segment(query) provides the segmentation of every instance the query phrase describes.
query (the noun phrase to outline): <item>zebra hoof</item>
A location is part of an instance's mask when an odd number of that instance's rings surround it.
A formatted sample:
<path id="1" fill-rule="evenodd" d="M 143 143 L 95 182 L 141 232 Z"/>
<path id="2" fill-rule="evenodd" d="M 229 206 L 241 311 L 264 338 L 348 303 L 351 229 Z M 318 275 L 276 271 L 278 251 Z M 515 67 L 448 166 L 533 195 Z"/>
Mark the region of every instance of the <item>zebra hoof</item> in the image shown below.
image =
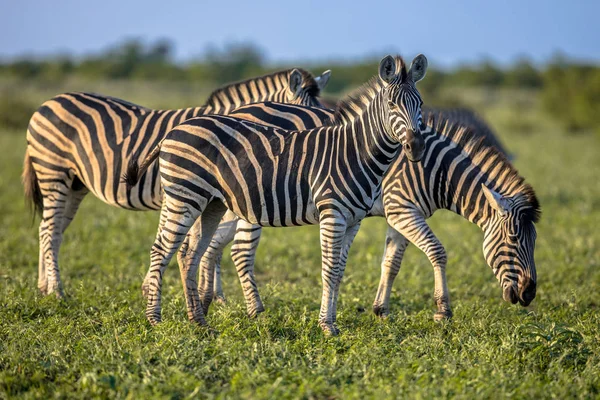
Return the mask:
<path id="1" fill-rule="evenodd" d="M 434 321 L 437 322 L 447 321 L 451 320 L 452 316 L 453 316 L 452 312 L 448 310 L 449 311 L 441 312 L 436 312 L 434 315 Z"/>
<path id="2" fill-rule="evenodd" d="M 261 303 L 260 305 L 255 308 L 256 309 L 248 310 L 247 313 L 249 318 L 254 319 L 261 315 L 265 310 L 263 305 Z"/>
<path id="3" fill-rule="evenodd" d="M 190 322 L 199 326 L 204 327 L 208 327 L 208 324 L 205 319 L 204 316 L 200 316 L 196 315 L 191 318 L 189 318 Z"/>
<path id="4" fill-rule="evenodd" d="M 216 303 L 223 305 L 227 304 L 227 301 L 224 295 L 217 295 L 219 296 L 215 296 L 214 301 Z"/>
<path id="5" fill-rule="evenodd" d="M 320 323 L 320 325 L 326 336 L 337 336 L 341 333 L 340 332 L 339 328 L 337 327 L 335 323 Z"/>
<path id="6" fill-rule="evenodd" d="M 210 304 L 213 302 L 210 300 L 201 300 L 200 302 L 202 310 L 204 316 L 207 316 L 209 312 L 210 306 Z"/>
<path id="7" fill-rule="evenodd" d="M 147 319 L 151 326 L 155 326 L 161 323 L 161 316 L 159 315 L 154 315 L 150 316 L 147 316 Z"/>
<path id="8" fill-rule="evenodd" d="M 382 305 L 373 304 L 373 311 L 375 315 L 381 318 L 385 318 L 388 317 L 389 313 L 389 310 L 385 307 Z"/>
<path id="9" fill-rule="evenodd" d="M 53 294 L 56 298 L 56 299 L 61 300 L 65 298 L 64 292 L 60 286 L 53 288 L 51 287 L 46 290 L 45 295 L 49 295 Z"/>

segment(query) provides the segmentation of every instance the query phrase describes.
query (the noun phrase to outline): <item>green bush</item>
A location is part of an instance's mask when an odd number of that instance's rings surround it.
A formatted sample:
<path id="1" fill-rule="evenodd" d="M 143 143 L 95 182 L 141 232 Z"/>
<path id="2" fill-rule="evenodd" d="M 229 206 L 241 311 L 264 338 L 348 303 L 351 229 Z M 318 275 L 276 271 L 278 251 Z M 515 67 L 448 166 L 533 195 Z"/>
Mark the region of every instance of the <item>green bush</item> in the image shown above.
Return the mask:
<path id="1" fill-rule="evenodd" d="M 541 99 L 545 110 L 562 124 L 564 128 L 572 132 L 577 132 L 587 130 L 594 130 L 600 134 L 600 68 L 595 66 L 568 64 L 561 59 L 551 64 L 544 74 L 544 86 Z"/>
<path id="2" fill-rule="evenodd" d="M 32 115 L 36 110 L 36 106 L 19 97 L 18 95 L 4 95 L 0 97 L 0 127 L 11 130 L 26 130 L 30 119 Z"/>

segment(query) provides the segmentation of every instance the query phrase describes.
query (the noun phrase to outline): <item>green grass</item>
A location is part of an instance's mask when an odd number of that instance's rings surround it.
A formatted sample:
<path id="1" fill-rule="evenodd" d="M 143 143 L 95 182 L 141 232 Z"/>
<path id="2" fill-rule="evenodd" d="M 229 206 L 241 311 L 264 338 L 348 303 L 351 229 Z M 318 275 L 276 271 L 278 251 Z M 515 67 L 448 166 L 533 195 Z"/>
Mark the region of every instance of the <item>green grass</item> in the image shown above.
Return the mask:
<path id="1" fill-rule="evenodd" d="M 253 321 L 246 317 L 241 290 L 230 260 L 226 258 L 223 268 L 227 305 L 213 305 L 207 320 L 217 333 L 188 324 L 177 265 L 172 264 L 165 276 L 163 323 L 153 328 L 146 323 L 140 287 L 157 223 L 157 213 L 135 213 L 114 209 L 89 196 L 65 236 L 61 254 L 61 271 L 68 299 L 64 301 L 41 297 L 36 291 L 38 250 L 37 229 L 23 202 L 19 179 L 24 148 L 24 132 L 0 132 L 0 332 L 0 397 L 50 398 L 55 397 L 184 398 L 188 397 L 293 398 L 457 397 L 462 398 L 597 398 L 600 394 L 600 234 L 597 227 L 600 220 L 600 145 L 596 135 L 566 136 L 531 112 L 527 132 L 510 132 L 510 119 L 520 118 L 522 111 L 494 104 L 485 115 L 497 126 L 509 150 L 517 156 L 516 165 L 538 192 L 544 212 L 538 231 L 536 258 L 539 278 L 537 299 L 526 309 L 503 302 L 499 286 L 482 258 L 480 230 L 453 214 L 440 211 L 430 222 L 449 252 L 448 277 L 455 318 L 449 323 L 433 323 L 433 272 L 425 256 L 413 247 L 409 248 L 393 293 L 390 318 L 381 321 L 370 312 L 378 282 L 385 227 L 383 219 L 366 220 L 353 246 L 340 295 L 338 322 L 342 335 L 326 339 L 317 324 L 320 295 L 320 257 L 317 227 L 266 229 L 257 258 L 257 276 L 267 312 Z"/>

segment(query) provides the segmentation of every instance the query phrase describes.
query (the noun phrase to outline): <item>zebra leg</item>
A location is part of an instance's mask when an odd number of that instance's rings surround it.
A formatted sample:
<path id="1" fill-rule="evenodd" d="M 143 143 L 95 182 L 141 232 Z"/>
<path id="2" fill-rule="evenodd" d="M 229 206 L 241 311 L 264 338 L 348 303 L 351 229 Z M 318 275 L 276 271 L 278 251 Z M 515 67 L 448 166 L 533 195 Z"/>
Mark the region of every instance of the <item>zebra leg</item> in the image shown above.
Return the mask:
<path id="1" fill-rule="evenodd" d="M 141 287 L 143 296 L 147 301 L 149 296 L 150 290 L 150 286 L 152 279 L 152 275 L 149 269 L 144 279 Z M 160 217 L 159 218 L 159 222 L 157 230 L 157 237 L 162 231 L 166 223 L 167 213 L 161 210 L 166 209 L 165 198 L 163 195 Z M 188 246 L 187 236 L 182 245 L 183 248 Z"/>
<path id="2" fill-rule="evenodd" d="M 206 316 L 209 307 L 214 295 L 213 291 L 216 272 L 209 276 L 209 271 L 214 271 L 225 246 L 232 240 L 235 226 L 235 218 L 237 218 L 233 213 L 229 212 L 223 207 L 222 215 L 226 215 L 222 218 L 207 237 L 201 229 L 205 226 L 204 218 L 196 223 L 193 228 L 194 232 L 189 235 L 193 238 L 196 238 L 192 247 L 189 251 L 196 254 L 198 258 L 200 267 L 199 282 L 197 289 L 199 292 L 200 303 Z M 206 247 L 203 243 L 202 249 L 199 248 L 200 243 L 198 239 L 211 240 Z M 194 268 L 198 268 L 198 263 L 196 260 Z M 206 297 L 210 295 L 210 298 Z"/>
<path id="3" fill-rule="evenodd" d="M 435 284 L 434 293 L 434 300 L 437 307 L 437 311 L 434 316 L 435 321 L 439 321 L 445 319 L 450 319 L 452 316 L 445 272 L 447 260 L 445 249 L 426 222 L 422 215 L 418 214 L 411 214 L 411 219 L 404 215 L 400 219 L 398 214 L 394 215 L 388 215 L 388 223 L 401 233 L 412 243 L 426 254 L 434 269 L 434 280 Z M 396 220 L 396 224 L 389 222 Z"/>
<path id="4" fill-rule="evenodd" d="M 322 257 L 322 297 L 319 318 L 319 324 L 325 333 L 334 336 L 339 334 L 339 330 L 336 325 L 335 303 L 338 283 L 341 279 L 340 274 L 340 257 L 346 231 L 346 221 L 340 213 L 328 211 L 328 213 L 322 213 L 320 217 L 320 237 Z"/>
<path id="5" fill-rule="evenodd" d="M 334 315 L 338 314 L 337 313 L 337 302 L 342 279 L 345 269 L 347 262 L 349 251 L 352 243 L 360 227 L 360 222 L 348 228 L 345 235 L 343 240 L 339 263 L 340 267 L 339 278 L 336 287 L 335 297 L 334 304 Z"/>
<path id="6" fill-rule="evenodd" d="M 214 292 L 213 301 L 221 304 L 225 304 L 226 300 L 223 289 L 222 284 L 221 263 L 223 254 L 222 250 L 214 256 L 215 269 L 214 282 Z"/>
<path id="7" fill-rule="evenodd" d="M 90 191 L 84 187 L 79 189 L 74 189 L 71 191 L 66 203 L 65 212 L 63 219 L 62 231 L 64 235 L 64 233 L 73 220 L 78 210 L 81 203 L 85 197 Z"/>
<path id="8" fill-rule="evenodd" d="M 386 317 L 389 313 L 389 300 L 393 283 L 400 269 L 404 253 L 408 244 L 408 240 L 392 227 L 388 225 L 386 236 L 383 259 L 381 265 L 381 276 L 377 294 L 373 306 L 373 311 L 377 316 Z"/>
<path id="9" fill-rule="evenodd" d="M 64 233 L 72 221 L 84 197 L 89 191 L 83 186 L 75 190 L 67 188 L 66 184 L 53 188 L 46 185 L 46 189 L 52 193 L 48 196 L 48 200 L 44 208 L 50 208 L 54 209 L 54 214 L 53 218 L 55 221 L 53 228 L 53 232 L 60 224 L 60 236 L 57 240 L 55 256 L 58 257 L 60 245 Z M 42 237 L 41 222 L 40 227 L 40 250 L 38 270 L 38 288 L 43 295 L 55 292 L 58 297 L 63 296 L 58 266 L 56 266 L 56 271 L 53 282 L 49 290 L 48 281 L 48 276 L 45 252 L 42 248 Z M 58 192 L 63 194 L 56 198 Z M 53 265 L 51 261 L 49 265 Z"/>
<path id="10" fill-rule="evenodd" d="M 251 224 L 245 221 L 240 219 L 237 224 L 234 241 L 231 250 L 232 259 L 236 267 L 237 272 L 243 291 L 246 303 L 247 311 L 248 316 L 252 318 L 265 311 L 264 306 L 260 297 L 258 290 L 254 273 L 255 257 L 257 248 L 260 240 L 262 229 L 260 226 Z"/>
<path id="11" fill-rule="evenodd" d="M 206 206 L 199 210 L 194 209 L 174 200 L 171 202 L 168 196 L 165 192 L 165 199 L 162 206 L 159 227 L 155 241 L 151 249 L 150 257 L 151 261 L 149 270 L 144 281 L 143 289 L 147 299 L 146 316 L 151 325 L 155 325 L 161 321 L 161 298 L 162 278 L 165 270 L 172 257 L 175 253 L 185 238 L 187 233 Z M 196 321 L 202 325 L 206 324 L 200 307 L 196 307 L 199 311 Z M 189 290 L 184 283 L 184 288 Z"/>
<path id="12" fill-rule="evenodd" d="M 213 294 L 214 263 L 209 264 L 207 268 L 203 270 L 201 277 L 202 284 L 198 285 L 197 279 L 199 262 L 208 248 L 219 225 L 221 219 L 227 210 L 224 204 L 220 201 L 213 201 L 207 205 L 199 219 L 199 223 L 196 221 L 194 234 L 188 236 L 189 240 L 189 247 L 180 249 L 180 266 L 181 277 L 184 288 L 188 317 L 190 321 L 205 325 L 204 317 L 205 313 L 204 304 L 201 302 L 200 291 L 203 299 L 208 297 L 211 301 Z"/>
<path id="13" fill-rule="evenodd" d="M 43 198 L 43 209 L 42 218 L 39 228 L 39 238 L 40 246 L 39 269 L 40 275 L 38 279 L 38 286 L 42 294 L 54 294 L 59 298 L 65 297 L 60 276 L 58 262 L 58 257 L 63 235 L 63 219 L 65 215 L 65 209 L 71 193 L 69 186 L 65 180 L 60 179 L 45 179 L 39 182 Z"/>
<path id="14" fill-rule="evenodd" d="M 225 304 L 226 300 L 223 291 L 223 283 L 221 280 L 221 261 L 223 257 L 223 251 L 228 244 L 233 240 L 239 217 L 230 211 L 227 211 L 222 219 L 210 245 L 204 256 L 200 262 L 201 267 L 205 261 L 208 262 L 211 258 L 215 264 L 215 283 L 214 281 L 215 293 L 212 299 L 219 303 Z"/>
<path id="15" fill-rule="evenodd" d="M 44 258 L 44 254 L 41 247 L 41 239 L 40 242 L 39 256 L 38 269 L 38 289 L 42 295 L 47 295 L 47 278 L 45 265 Z"/>

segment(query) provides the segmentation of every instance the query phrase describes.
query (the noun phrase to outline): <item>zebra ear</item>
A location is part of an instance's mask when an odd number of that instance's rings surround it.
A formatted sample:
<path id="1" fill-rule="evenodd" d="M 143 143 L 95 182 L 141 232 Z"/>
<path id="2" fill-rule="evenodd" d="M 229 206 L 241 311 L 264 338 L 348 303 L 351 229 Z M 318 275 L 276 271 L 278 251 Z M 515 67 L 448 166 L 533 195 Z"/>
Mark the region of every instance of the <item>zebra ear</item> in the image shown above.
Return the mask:
<path id="1" fill-rule="evenodd" d="M 295 95 L 299 94 L 300 91 L 302 87 L 303 79 L 302 75 L 299 70 L 295 69 L 293 69 L 289 77 L 289 85 L 290 89 Z"/>
<path id="2" fill-rule="evenodd" d="M 379 76 L 383 81 L 387 83 L 391 83 L 395 79 L 397 75 L 396 70 L 396 63 L 394 58 L 390 54 L 381 60 L 379 68 Z"/>
<path id="3" fill-rule="evenodd" d="M 325 88 L 327 84 L 331 74 L 331 70 L 326 70 L 319 76 L 315 77 L 315 81 L 316 81 L 320 91 L 321 91 Z"/>
<path id="4" fill-rule="evenodd" d="M 414 58 L 409 69 L 413 82 L 417 82 L 424 78 L 426 74 L 428 63 L 427 58 L 422 54 L 420 54 Z"/>
<path id="5" fill-rule="evenodd" d="M 500 194 L 490 189 L 482 183 L 482 190 L 487 200 L 492 208 L 498 212 L 500 216 L 505 216 L 509 209 L 509 206 L 505 198 Z"/>

